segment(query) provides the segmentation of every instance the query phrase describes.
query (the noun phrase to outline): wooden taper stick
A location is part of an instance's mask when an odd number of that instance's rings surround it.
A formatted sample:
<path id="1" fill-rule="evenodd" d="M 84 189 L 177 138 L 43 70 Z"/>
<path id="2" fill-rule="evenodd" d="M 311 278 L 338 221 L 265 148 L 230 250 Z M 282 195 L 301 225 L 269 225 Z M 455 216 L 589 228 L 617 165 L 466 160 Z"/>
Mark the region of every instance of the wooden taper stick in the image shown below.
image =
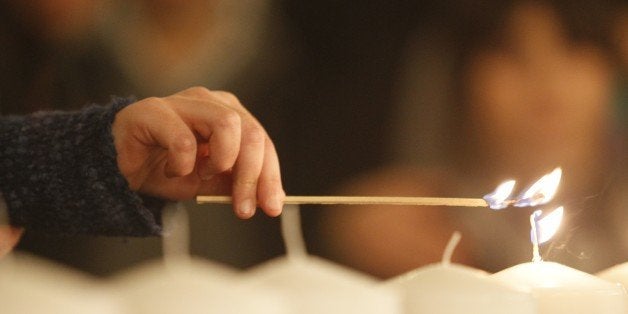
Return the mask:
<path id="1" fill-rule="evenodd" d="M 406 197 L 384 196 L 285 196 L 284 204 L 324 204 L 347 205 L 394 205 L 417 206 L 443 206 L 466 207 L 487 207 L 488 205 L 484 199 L 474 198 L 453 198 L 431 197 Z M 229 196 L 206 196 L 202 195 L 196 197 L 196 202 L 200 204 L 230 204 L 233 199 Z"/>

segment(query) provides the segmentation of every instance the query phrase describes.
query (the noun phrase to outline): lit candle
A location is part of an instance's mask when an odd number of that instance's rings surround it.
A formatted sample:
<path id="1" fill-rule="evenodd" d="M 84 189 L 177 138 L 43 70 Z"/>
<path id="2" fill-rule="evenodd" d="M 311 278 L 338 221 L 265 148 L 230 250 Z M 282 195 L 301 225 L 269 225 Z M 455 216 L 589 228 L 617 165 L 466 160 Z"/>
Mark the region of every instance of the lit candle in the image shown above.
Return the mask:
<path id="1" fill-rule="evenodd" d="M 533 245 L 533 262 L 517 265 L 490 276 L 496 281 L 516 285 L 524 289 L 529 289 L 537 301 L 540 313 L 626 313 L 628 309 L 627 297 L 626 293 L 621 285 L 614 284 L 588 274 L 557 263 L 542 261 L 538 249 L 538 245 L 550 239 L 559 227 L 562 216 L 562 206 L 547 216 L 540 218 L 540 211 L 534 212 L 531 217 L 531 237 Z"/>
<path id="2" fill-rule="evenodd" d="M 280 294 L 289 305 L 292 313 L 400 313 L 400 307 L 397 293 L 392 289 L 380 286 L 376 280 L 367 276 L 313 256 L 308 256 L 305 249 L 300 228 L 299 210 L 298 206 L 286 206 L 281 216 L 282 231 L 287 252 L 287 257 L 280 258 L 267 262 L 248 271 L 246 276 L 249 286 L 254 288 L 258 291 L 265 291 L 269 289 L 278 289 Z"/>
<path id="3" fill-rule="evenodd" d="M 242 286 L 242 279 L 237 271 L 222 265 L 192 258 L 187 251 L 189 234 L 187 213 L 180 203 L 175 207 L 166 208 L 163 215 L 164 229 L 164 260 L 153 262 L 118 276 L 111 281 L 111 289 L 131 313 L 260 313 L 287 313 L 280 296 L 269 291 L 254 291 Z"/>
<path id="4" fill-rule="evenodd" d="M 598 273 L 597 276 L 608 281 L 617 283 L 622 284 L 625 288 L 628 287 L 628 263 L 624 263 L 622 264 L 616 265 L 612 267 Z"/>
<path id="5" fill-rule="evenodd" d="M 466 266 L 449 263 L 452 253 L 460 237 L 459 233 L 455 233 L 447 246 L 441 263 L 426 266 L 389 280 L 386 284 L 399 290 L 404 296 L 404 308 L 406 313 L 523 313 L 536 313 L 536 306 L 535 302 L 527 290 L 491 280 L 486 272 Z"/>

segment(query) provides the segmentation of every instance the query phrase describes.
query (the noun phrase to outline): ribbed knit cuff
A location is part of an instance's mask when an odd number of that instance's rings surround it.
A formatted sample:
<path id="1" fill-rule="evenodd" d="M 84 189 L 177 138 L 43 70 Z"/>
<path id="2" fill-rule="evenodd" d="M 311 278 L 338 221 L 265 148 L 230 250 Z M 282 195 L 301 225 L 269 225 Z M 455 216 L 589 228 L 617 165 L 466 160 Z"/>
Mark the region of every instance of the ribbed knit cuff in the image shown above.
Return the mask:
<path id="1" fill-rule="evenodd" d="M 129 99 L 115 99 L 107 106 L 92 105 L 77 112 L 42 112 L 27 116 L 4 117 L 0 119 L 0 189 L 8 205 L 11 224 L 47 233 L 61 235 L 83 234 L 117 236 L 146 236 L 159 234 L 161 229 L 154 214 L 155 210 L 148 209 L 139 195 L 129 189 L 127 182 L 118 170 L 115 149 L 111 132 L 111 126 L 117 112 L 133 101 Z M 154 206 L 164 205 L 155 201 Z"/>

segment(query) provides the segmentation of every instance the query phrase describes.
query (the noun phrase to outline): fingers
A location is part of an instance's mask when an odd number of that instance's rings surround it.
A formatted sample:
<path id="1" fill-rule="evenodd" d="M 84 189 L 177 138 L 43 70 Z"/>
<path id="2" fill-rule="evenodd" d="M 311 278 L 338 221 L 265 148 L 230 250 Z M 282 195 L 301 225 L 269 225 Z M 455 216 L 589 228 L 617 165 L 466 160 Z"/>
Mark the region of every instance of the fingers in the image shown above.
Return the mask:
<path id="1" fill-rule="evenodd" d="M 202 88 L 192 88 L 173 96 L 177 103 L 176 110 L 193 129 L 208 144 L 200 143 L 198 169 L 198 174 L 204 181 L 199 191 L 214 191 L 225 190 L 220 185 L 224 181 L 224 173 L 231 171 L 231 187 L 234 210 L 237 216 L 244 219 L 252 217 L 258 204 L 270 217 L 280 215 L 285 194 L 282 187 L 278 157 L 274 145 L 261 125 L 242 105 L 231 93 L 210 91 Z"/>
<path id="2" fill-rule="evenodd" d="M 250 199 L 257 199 L 257 203 L 268 216 L 275 217 L 281 213 L 285 196 L 281 181 L 279 161 L 274 145 L 260 124 L 231 93 L 217 92 L 217 96 L 243 115 L 243 130 L 248 130 L 242 135 L 240 157 L 237 161 L 237 166 L 234 170 L 233 195 L 236 213 L 240 217 L 245 218 L 253 215 L 255 211 L 249 212 Z M 263 143 L 259 142 L 262 136 Z"/>
<path id="3" fill-rule="evenodd" d="M 241 143 L 240 139 L 242 135 L 241 118 L 237 113 L 231 111 L 221 116 L 215 124 L 213 130 L 211 137 L 209 138 L 208 155 L 208 159 L 204 164 L 208 168 L 200 173 L 205 180 L 210 176 L 215 174 L 224 172 L 231 169 L 238 157 Z"/>
<path id="4" fill-rule="evenodd" d="M 259 177 L 264 163 L 264 153 L 266 137 L 265 132 L 258 125 L 249 122 L 244 125 L 241 140 L 241 148 L 235 165 L 233 171 L 233 193 L 234 209 L 237 215 L 241 218 L 249 218 L 254 214 L 257 202 L 257 189 Z"/>
<path id="5" fill-rule="evenodd" d="M 199 162 L 197 163 L 199 176 L 204 180 L 208 180 L 214 175 L 230 170 L 235 163 L 240 150 L 242 123 L 242 118 L 238 112 L 226 106 L 206 101 L 201 101 L 187 98 L 173 97 L 171 100 L 177 104 L 176 109 L 178 113 L 190 126 L 199 137 L 197 157 L 199 158 Z"/>
<path id="6" fill-rule="evenodd" d="M 265 142 L 264 161 L 260 175 L 258 185 L 258 196 L 260 205 L 266 214 L 272 217 L 278 216 L 281 213 L 285 196 L 285 193 L 282 186 L 279 161 L 275 148 L 271 140 L 267 138 Z"/>
<path id="7" fill-rule="evenodd" d="M 197 150 L 196 139 L 192 131 L 182 119 L 174 112 L 165 108 L 151 111 L 152 115 L 151 120 L 146 125 L 146 129 L 148 133 L 159 146 L 167 149 L 167 161 L 164 169 L 166 176 L 177 177 L 188 175 L 194 170 Z M 154 124 L 153 119 L 160 122 Z"/>
<path id="8" fill-rule="evenodd" d="M 162 176 L 170 177 L 183 176 L 191 173 L 194 169 L 196 158 L 196 138 L 191 130 L 175 111 L 171 109 L 163 99 L 157 98 L 147 98 L 123 109 L 117 113 L 112 128 L 112 133 L 117 154 L 117 162 L 120 171 L 127 180 L 131 189 L 135 191 L 142 189 L 150 176 L 157 172 Z"/>

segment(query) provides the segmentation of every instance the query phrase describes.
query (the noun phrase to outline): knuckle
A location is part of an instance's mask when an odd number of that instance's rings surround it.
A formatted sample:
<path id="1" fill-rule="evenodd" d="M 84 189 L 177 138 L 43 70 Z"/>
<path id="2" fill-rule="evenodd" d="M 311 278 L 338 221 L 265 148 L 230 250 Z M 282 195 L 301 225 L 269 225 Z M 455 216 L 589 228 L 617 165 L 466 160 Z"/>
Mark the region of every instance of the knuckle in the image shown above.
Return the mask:
<path id="1" fill-rule="evenodd" d="M 245 178 L 241 178 L 239 179 L 234 181 L 234 186 L 237 187 L 245 188 L 249 189 L 253 188 L 257 186 L 258 182 L 256 179 Z"/>
<path id="2" fill-rule="evenodd" d="M 208 89 L 206 87 L 200 86 L 196 86 L 188 89 L 185 92 L 193 96 L 200 98 L 207 98 L 211 96 L 212 92 Z"/>
<path id="3" fill-rule="evenodd" d="M 195 151 L 196 149 L 196 139 L 191 136 L 187 134 L 181 134 L 176 142 L 174 143 L 176 151 L 179 153 L 191 153 Z"/>
<path id="4" fill-rule="evenodd" d="M 245 141 L 252 144 L 264 144 L 266 140 L 266 135 L 264 131 L 260 126 L 254 125 L 249 127 L 248 127 L 244 130 L 243 131 L 243 137 L 244 141 Z"/>
<path id="5" fill-rule="evenodd" d="M 236 97 L 233 93 L 225 91 L 215 91 L 215 92 L 219 97 L 225 101 L 230 104 L 240 103 L 240 102 L 237 96 Z"/>
<path id="6" fill-rule="evenodd" d="M 241 120 L 240 116 L 237 112 L 233 111 L 227 111 L 221 115 L 216 121 L 217 127 L 224 129 L 239 129 L 241 125 Z"/>

